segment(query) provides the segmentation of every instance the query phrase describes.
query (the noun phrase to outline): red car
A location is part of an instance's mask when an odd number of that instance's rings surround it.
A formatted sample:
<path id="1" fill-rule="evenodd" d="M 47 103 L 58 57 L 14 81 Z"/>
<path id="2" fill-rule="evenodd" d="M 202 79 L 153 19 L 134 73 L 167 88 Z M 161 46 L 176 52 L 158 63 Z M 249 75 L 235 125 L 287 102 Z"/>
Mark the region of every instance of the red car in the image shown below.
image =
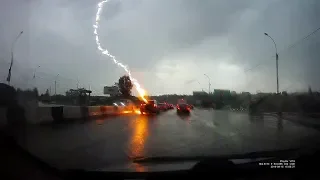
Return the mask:
<path id="1" fill-rule="evenodd" d="M 163 111 L 166 111 L 168 108 L 167 104 L 163 103 L 159 103 L 158 106 L 159 109 Z"/>
<path id="2" fill-rule="evenodd" d="M 191 110 L 190 106 L 187 104 L 177 104 L 177 113 L 188 113 L 189 114 Z"/>
<path id="3" fill-rule="evenodd" d="M 157 115 L 160 111 L 160 110 L 158 106 L 158 104 L 156 100 L 150 100 L 146 103 L 141 104 L 140 109 L 140 113 L 142 114 L 147 113 L 152 114 L 156 113 Z"/>

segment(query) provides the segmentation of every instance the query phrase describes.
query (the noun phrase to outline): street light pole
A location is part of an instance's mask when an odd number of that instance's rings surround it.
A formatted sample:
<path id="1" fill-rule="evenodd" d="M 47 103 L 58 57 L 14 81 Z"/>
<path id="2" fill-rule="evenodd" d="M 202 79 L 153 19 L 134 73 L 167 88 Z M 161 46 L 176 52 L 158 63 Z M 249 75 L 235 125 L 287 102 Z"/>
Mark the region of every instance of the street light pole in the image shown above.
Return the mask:
<path id="1" fill-rule="evenodd" d="M 209 89 L 208 94 L 210 94 L 210 89 L 211 85 L 209 76 L 205 74 L 204 75 L 208 78 L 209 84 Z"/>
<path id="2" fill-rule="evenodd" d="M 79 88 L 79 79 L 77 77 L 77 91 Z"/>
<path id="3" fill-rule="evenodd" d="M 56 84 L 57 78 L 59 75 L 58 73 L 57 76 L 55 78 L 55 96 L 56 94 Z"/>
<path id="4" fill-rule="evenodd" d="M 35 68 L 34 72 L 33 79 L 35 79 L 35 75 L 38 68 L 40 68 L 40 66 L 37 66 L 37 68 Z"/>
<path id="5" fill-rule="evenodd" d="M 7 78 L 8 85 L 10 85 L 11 77 L 11 72 L 13 63 L 14 55 L 14 48 L 17 41 L 23 33 L 23 31 L 21 31 L 17 36 L 16 38 L 13 42 L 11 48 L 11 61 L 9 70 Z"/>
<path id="6" fill-rule="evenodd" d="M 277 88 L 277 95 L 279 92 L 279 85 L 278 70 L 278 60 L 279 56 L 278 55 L 277 46 L 273 38 L 271 36 L 270 37 L 268 33 L 263 33 L 270 38 L 273 42 L 275 47 L 276 55 L 276 74 Z"/>

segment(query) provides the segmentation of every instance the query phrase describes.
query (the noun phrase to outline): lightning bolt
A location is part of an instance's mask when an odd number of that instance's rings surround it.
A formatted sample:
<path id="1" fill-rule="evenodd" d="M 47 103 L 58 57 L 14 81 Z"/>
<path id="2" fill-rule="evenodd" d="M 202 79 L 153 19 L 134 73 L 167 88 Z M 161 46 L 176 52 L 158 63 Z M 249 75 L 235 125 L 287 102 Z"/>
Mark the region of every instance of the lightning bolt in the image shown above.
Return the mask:
<path id="1" fill-rule="evenodd" d="M 116 57 L 109 52 L 106 48 L 102 48 L 99 38 L 99 34 L 98 32 L 100 19 L 101 13 L 105 4 L 106 3 L 110 1 L 108 0 L 102 0 L 104 1 L 100 1 L 97 6 L 97 10 L 95 20 L 95 22 L 93 26 L 96 43 L 98 49 L 102 54 L 106 55 L 112 59 L 114 63 L 125 70 L 133 84 L 135 88 L 139 94 L 140 98 L 142 98 L 143 101 L 147 102 L 146 97 L 145 99 L 146 92 L 140 85 L 138 81 L 132 76 L 128 66 L 121 63 L 122 62 L 117 61 Z"/>

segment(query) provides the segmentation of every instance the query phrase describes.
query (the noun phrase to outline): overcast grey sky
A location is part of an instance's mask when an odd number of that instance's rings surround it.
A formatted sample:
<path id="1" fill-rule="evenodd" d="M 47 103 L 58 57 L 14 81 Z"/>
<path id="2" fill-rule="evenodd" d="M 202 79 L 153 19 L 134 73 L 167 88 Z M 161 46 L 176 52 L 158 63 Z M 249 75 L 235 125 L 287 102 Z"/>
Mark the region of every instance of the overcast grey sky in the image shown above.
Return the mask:
<path id="1" fill-rule="evenodd" d="M 307 89 L 309 84 L 314 90 L 320 90 L 319 72 L 320 62 L 320 32 L 316 34 L 289 50 L 285 50 L 290 45 L 319 27 L 320 7 L 320 0 L 111 0 L 103 10 L 99 30 L 102 45 L 110 51 L 121 62 L 129 66 L 134 76 L 150 94 L 190 94 L 195 90 L 208 90 L 208 79 L 202 74 L 206 73 L 211 79 L 211 89 L 229 89 L 239 91 L 276 91 L 274 49 L 272 41 L 262 33 L 267 32 L 275 39 L 280 53 L 279 64 L 280 90 L 298 91 Z M 32 87 L 37 86 L 41 92 L 50 87 L 54 92 L 54 82 L 57 78 L 57 93 L 63 93 L 70 88 L 76 88 L 78 78 L 79 85 L 87 88 L 91 87 L 95 94 L 102 94 L 104 85 L 112 85 L 120 76 L 125 74 L 124 70 L 114 65 L 111 59 L 101 54 L 96 47 L 93 31 L 93 27 L 98 0 L 2 0 L 0 7 L 0 73 L 1 81 L 5 81 L 10 63 L 10 49 L 15 38 L 20 31 L 25 31 L 16 44 L 14 50 L 15 59 L 12 71 L 12 84 L 17 87 Z M 245 73 L 245 70 L 263 62 L 261 66 Z M 34 72 L 36 72 L 36 78 L 32 79 Z M 36 70 L 37 65 L 41 67 Z"/>

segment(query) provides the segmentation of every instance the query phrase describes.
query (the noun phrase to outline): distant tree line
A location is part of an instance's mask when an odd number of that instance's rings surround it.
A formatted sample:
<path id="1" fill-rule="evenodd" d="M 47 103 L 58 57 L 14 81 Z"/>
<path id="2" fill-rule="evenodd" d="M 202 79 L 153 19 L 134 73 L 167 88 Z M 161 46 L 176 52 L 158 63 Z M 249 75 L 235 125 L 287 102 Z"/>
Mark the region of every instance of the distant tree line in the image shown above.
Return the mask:
<path id="1" fill-rule="evenodd" d="M 21 95 L 27 97 L 37 98 L 39 96 L 38 89 L 36 88 L 31 89 L 27 89 L 23 90 L 19 88 L 17 88 L 16 91 L 18 95 Z"/>
<path id="2" fill-rule="evenodd" d="M 302 94 L 282 95 L 280 94 L 276 95 L 272 95 L 266 96 L 261 98 L 256 101 L 251 102 L 250 106 L 249 107 L 250 112 L 254 113 L 261 112 L 289 112 L 310 113 L 316 113 L 320 112 L 320 94 L 318 93 L 312 93 L 314 94 L 306 93 L 300 93 Z"/>

